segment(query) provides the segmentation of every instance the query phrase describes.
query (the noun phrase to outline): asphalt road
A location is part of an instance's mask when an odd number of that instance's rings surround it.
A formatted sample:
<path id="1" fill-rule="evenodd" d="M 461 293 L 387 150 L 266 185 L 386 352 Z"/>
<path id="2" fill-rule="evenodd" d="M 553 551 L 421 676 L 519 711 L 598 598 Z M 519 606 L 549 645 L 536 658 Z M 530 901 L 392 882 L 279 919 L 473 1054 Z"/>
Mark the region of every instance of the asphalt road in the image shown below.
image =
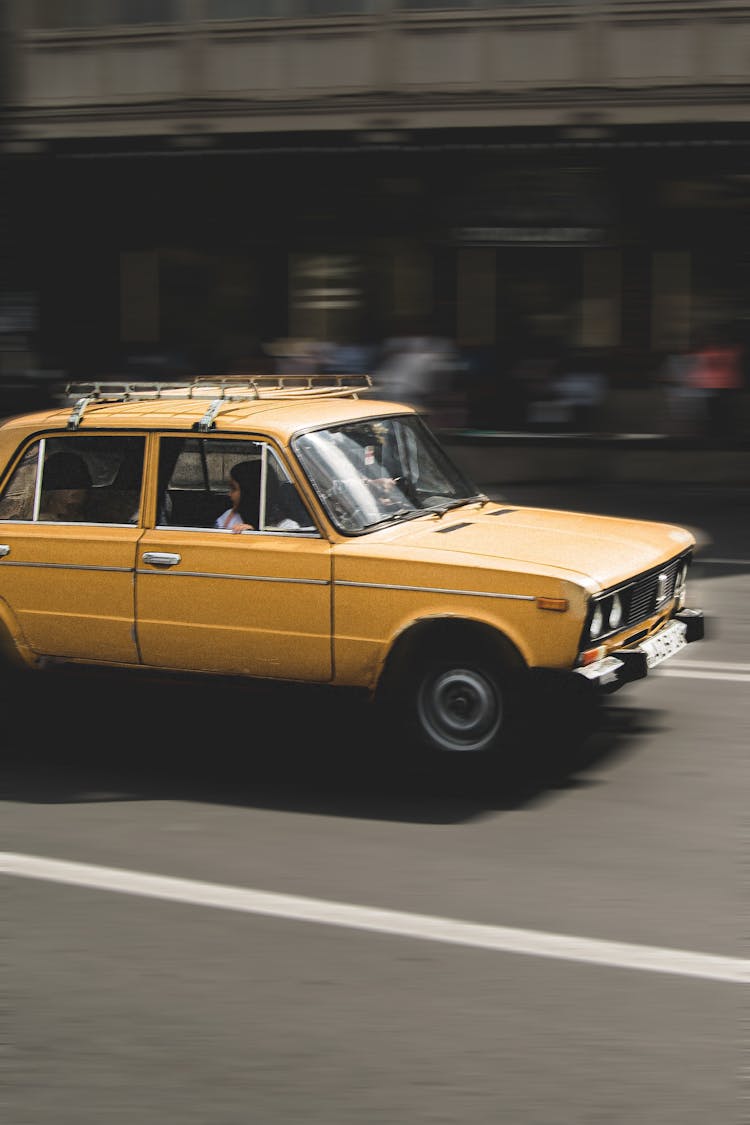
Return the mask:
<path id="1" fill-rule="evenodd" d="M 746 941 L 746 764 L 750 730 L 750 527 L 747 492 L 714 489 L 610 491 L 529 487 L 507 489 L 507 500 L 671 519 L 699 529 L 702 545 L 689 598 L 708 612 L 708 638 L 653 675 L 610 698 L 585 745 L 574 744 L 557 770 L 521 768 L 505 783 L 478 768 L 428 777 L 383 766 L 362 704 L 317 692 L 144 681 L 134 676 L 55 673 L 35 697 L 15 696 L 4 705 L 1 811 L 5 857 L 3 946 L 7 1024 L 1 1101 L 6 1125 L 188 1125 L 243 1125 L 459 1123 L 463 1125 L 733 1125 L 747 1120 L 744 1096 Z M 557 736 L 555 715 L 528 727 L 528 751 L 544 749 Z M 449 920 L 485 925 L 469 937 Z M 38 859 L 24 873 L 18 856 Z M 138 873 L 116 890 L 122 871 Z"/>

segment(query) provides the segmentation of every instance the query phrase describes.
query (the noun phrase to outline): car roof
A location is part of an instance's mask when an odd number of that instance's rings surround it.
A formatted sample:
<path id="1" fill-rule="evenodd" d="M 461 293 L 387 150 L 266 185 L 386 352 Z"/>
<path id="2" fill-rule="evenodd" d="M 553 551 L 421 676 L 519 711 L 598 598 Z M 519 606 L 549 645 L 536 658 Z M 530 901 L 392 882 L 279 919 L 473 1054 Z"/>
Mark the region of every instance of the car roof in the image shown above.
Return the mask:
<path id="1" fill-rule="evenodd" d="M 340 381 L 356 377 L 324 376 L 305 377 L 303 386 L 299 376 L 260 376 L 249 379 L 197 379 L 184 383 L 128 383 L 98 382 L 68 385 L 65 392 L 70 404 L 55 409 L 17 416 L 4 422 L 1 428 L 4 440 L 10 437 L 9 430 L 31 433 L 39 429 L 76 430 L 81 433 L 99 429 L 181 430 L 194 429 L 210 433 L 227 433 L 260 430 L 285 444 L 299 431 L 363 418 L 416 412 L 402 403 L 371 400 L 365 397 L 373 386 L 369 376 L 361 376 L 356 384 Z"/>

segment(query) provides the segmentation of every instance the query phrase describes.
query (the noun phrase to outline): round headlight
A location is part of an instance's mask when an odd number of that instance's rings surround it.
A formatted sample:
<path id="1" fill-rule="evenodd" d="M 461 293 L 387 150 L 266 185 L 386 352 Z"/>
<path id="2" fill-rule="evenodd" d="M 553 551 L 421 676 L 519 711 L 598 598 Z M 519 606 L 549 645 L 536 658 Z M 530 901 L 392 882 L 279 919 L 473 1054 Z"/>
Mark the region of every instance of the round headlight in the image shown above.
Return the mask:
<path id="1" fill-rule="evenodd" d="M 608 620 L 609 628 L 613 630 L 619 627 L 623 618 L 623 605 L 619 594 L 615 594 L 612 600 Z"/>
<path id="2" fill-rule="evenodd" d="M 592 616 L 589 629 L 589 634 L 592 639 L 597 637 L 601 634 L 603 626 L 603 615 L 601 603 L 597 603 Z"/>

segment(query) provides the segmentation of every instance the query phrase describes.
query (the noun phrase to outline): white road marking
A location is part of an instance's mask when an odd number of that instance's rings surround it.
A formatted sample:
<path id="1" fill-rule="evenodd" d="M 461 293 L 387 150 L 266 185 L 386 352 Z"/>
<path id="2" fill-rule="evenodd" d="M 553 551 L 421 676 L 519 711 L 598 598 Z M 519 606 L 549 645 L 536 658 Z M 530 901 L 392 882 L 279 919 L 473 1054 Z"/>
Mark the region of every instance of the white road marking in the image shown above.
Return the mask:
<path id="1" fill-rule="evenodd" d="M 237 887 L 14 853 L 0 853 L 0 872 L 9 875 L 195 905 L 322 924 L 489 950 L 691 977 L 715 981 L 746 984 L 750 982 L 750 960 L 691 951 L 602 940 L 523 929 L 465 922 L 449 918 L 416 914 Z"/>
<path id="2" fill-rule="evenodd" d="M 654 673 L 674 677 L 724 681 L 731 682 L 750 682 L 750 664 L 742 663 L 716 662 L 687 659 L 683 660 L 678 659 L 670 661 L 668 665 L 661 665 L 654 669 Z"/>
<path id="3" fill-rule="evenodd" d="M 670 667 L 654 669 L 661 675 L 669 676 L 675 678 L 690 678 L 695 679 L 750 683 L 750 673 L 738 674 L 733 674 L 725 672 L 715 672 L 700 670 L 693 670 L 686 668 L 679 668 Z"/>
<path id="4" fill-rule="evenodd" d="M 687 667 L 716 671 L 743 672 L 750 675 L 750 664 L 746 663 L 707 661 L 695 659 L 685 660 L 678 659 L 673 662 L 681 667 Z"/>

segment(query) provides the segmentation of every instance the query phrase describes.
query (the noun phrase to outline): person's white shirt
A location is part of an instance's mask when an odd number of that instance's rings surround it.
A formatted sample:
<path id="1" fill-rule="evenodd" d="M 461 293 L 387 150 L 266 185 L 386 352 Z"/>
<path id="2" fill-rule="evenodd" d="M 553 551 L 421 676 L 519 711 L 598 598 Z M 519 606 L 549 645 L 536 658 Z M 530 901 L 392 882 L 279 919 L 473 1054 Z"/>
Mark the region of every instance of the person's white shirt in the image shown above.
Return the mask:
<path id="1" fill-rule="evenodd" d="M 214 527 L 218 529 L 226 529 L 228 530 L 240 525 L 244 522 L 238 512 L 234 509 L 230 508 L 220 515 L 215 522 Z"/>
<path id="2" fill-rule="evenodd" d="M 215 522 L 214 527 L 218 529 L 230 530 L 245 523 L 239 514 L 236 510 L 230 508 L 220 515 Z M 292 530 L 299 529 L 300 525 L 296 520 L 289 518 L 285 518 L 270 526 L 274 530 Z"/>

